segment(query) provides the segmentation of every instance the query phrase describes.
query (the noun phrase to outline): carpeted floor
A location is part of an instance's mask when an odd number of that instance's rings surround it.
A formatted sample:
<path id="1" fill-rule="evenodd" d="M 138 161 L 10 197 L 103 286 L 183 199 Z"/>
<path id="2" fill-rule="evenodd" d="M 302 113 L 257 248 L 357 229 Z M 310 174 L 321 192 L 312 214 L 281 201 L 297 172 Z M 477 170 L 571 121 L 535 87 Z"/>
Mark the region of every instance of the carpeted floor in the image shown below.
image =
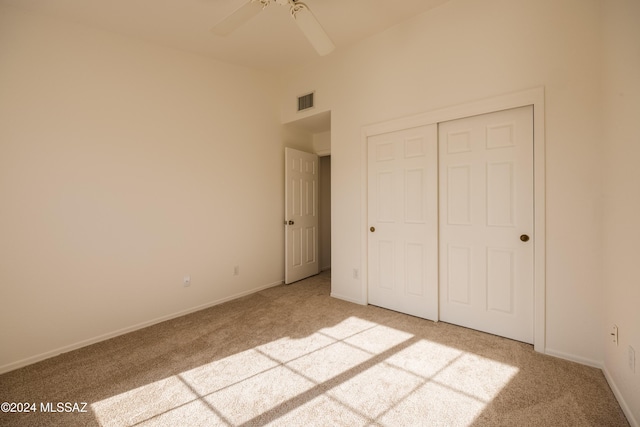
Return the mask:
<path id="1" fill-rule="evenodd" d="M 291 285 L 284 285 L 65 354 L 0 376 L 0 402 L 35 402 L 35 413 L 0 413 L 0 426 L 209 426 L 216 425 L 369 426 L 629 426 L 600 370 L 536 353 L 530 345 L 447 324 L 428 321 L 371 306 L 361 306 L 331 298 L 329 272 Z"/>

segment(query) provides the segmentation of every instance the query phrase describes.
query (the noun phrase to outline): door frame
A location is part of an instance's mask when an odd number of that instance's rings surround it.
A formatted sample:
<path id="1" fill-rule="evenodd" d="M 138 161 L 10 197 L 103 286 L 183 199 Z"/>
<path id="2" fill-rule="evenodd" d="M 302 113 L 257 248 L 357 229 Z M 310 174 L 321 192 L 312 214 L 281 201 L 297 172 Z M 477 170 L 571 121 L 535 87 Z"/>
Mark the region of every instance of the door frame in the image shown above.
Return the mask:
<path id="1" fill-rule="evenodd" d="M 544 86 L 454 106 L 406 117 L 364 126 L 361 132 L 361 172 L 361 241 L 361 294 L 360 303 L 368 304 L 368 230 L 367 226 L 368 216 L 368 166 L 367 145 L 368 137 L 391 132 L 489 113 L 526 106 L 533 105 L 534 185 L 533 193 L 534 201 L 534 228 L 533 232 L 534 254 L 534 350 L 545 354 L 546 344 L 546 248 L 545 163 Z"/>

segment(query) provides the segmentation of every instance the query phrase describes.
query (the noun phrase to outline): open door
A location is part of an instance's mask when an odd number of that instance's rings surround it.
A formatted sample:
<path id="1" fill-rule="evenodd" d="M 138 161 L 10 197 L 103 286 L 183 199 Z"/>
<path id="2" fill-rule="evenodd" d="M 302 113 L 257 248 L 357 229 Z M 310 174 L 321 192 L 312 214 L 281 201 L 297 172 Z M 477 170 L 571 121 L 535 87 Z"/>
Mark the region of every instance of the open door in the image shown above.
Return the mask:
<path id="1" fill-rule="evenodd" d="M 319 273 L 318 246 L 318 156 L 313 154 L 285 147 L 285 283 L 288 284 Z"/>

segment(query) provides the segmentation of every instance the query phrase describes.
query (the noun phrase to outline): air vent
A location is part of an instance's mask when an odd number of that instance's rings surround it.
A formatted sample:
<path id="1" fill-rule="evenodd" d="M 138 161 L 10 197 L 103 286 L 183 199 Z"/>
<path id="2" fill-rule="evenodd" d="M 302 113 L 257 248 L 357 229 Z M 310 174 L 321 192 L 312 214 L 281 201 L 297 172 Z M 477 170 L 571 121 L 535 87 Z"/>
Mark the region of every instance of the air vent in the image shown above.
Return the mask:
<path id="1" fill-rule="evenodd" d="M 312 108 L 314 105 L 314 92 L 298 97 L 298 111 L 301 111 Z"/>

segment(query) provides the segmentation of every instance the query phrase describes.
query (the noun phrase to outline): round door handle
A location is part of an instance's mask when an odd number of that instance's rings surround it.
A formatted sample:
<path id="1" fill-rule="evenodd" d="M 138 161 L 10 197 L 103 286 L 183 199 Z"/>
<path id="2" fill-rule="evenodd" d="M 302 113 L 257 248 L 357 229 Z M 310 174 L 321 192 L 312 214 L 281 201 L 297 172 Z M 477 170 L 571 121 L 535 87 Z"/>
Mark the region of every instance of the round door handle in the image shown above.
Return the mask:
<path id="1" fill-rule="evenodd" d="M 520 236 L 520 240 L 523 242 L 526 242 L 530 240 L 530 237 L 528 235 L 524 234 Z"/>
<path id="2" fill-rule="evenodd" d="M 370 231 L 373 232 L 375 232 L 375 227 L 371 226 L 373 227 L 370 227 Z"/>
<path id="3" fill-rule="evenodd" d="M 293 220 L 289 220 L 288 223 L 290 225 L 294 225 L 294 221 Z"/>

